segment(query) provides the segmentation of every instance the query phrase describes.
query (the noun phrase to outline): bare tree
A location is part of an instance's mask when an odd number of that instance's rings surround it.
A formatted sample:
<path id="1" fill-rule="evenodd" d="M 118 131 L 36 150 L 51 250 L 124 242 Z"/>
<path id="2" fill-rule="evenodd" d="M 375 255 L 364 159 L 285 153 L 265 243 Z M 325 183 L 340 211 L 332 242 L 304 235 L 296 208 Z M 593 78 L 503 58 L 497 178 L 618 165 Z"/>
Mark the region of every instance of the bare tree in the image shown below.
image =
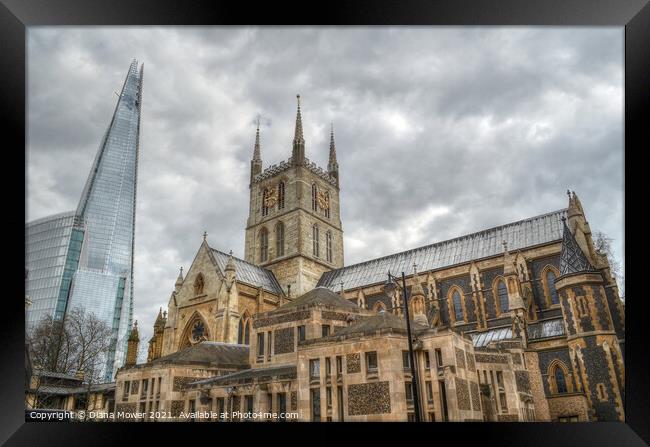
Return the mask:
<path id="1" fill-rule="evenodd" d="M 85 410 L 92 410 L 90 395 L 92 385 L 102 382 L 104 372 L 111 339 L 111 330 L 106 323 L 99 319 L 91 312 L 87 312 L 80 308 L 75 308 L 66 314 L 64 320 L 56 320 L 49 316 L 43 318 L 28 334 L 28 339 L 34 368 L 41 371 L 75 376 L 83 380 L 83 385 L 85 389 Z M 49 400 L 40 390 L 42 381 L 40 376 L 34 383 L 31 390 L 38 398 L 41 402 Z"/>
<path id="2" fill-rule="evenodd" d="M 594 235 L 594 245 L 597 252 L 606 256 L 610 267 L 610 272 L 613 278 L 617 281 L 623 301 L 624 301 L 625 281 L 624 275 L 622 273 L 621 263 L 617 261 L 613 253 L 612 245 L 613 239 L 609 237 L 604 233 L 600 231 L 596 231 Z"/>

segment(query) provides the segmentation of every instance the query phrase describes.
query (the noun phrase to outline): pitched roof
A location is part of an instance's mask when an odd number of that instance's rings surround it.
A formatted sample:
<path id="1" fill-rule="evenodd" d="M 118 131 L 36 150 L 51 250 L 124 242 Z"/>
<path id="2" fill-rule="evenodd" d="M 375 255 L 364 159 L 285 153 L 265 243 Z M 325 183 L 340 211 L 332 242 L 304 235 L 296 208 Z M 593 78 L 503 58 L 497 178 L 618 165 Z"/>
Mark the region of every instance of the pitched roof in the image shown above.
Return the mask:
<path id="1" fill-rule="evenodd" d="M 297 370 L 296 365 L 282 365 L 278 366 L 273 366 L 269 367 L 248 369 L 225 375 L 209 378 L 190 383 L 191 386 L 197 386 L 207 384 L 224 385 L 251 379 L 266 377 L 277 377 L 281 378 L 285 377 L 289 378 L 290 377 L 295 378 Z"/>
<path id="2" fill-rule="evenodd" d="M 208 364 L 212 366 L 232 367 L 239 368 L 248 367 L 249 346 L 245 345 L 208 341 L 203 341 L 180 351 L 161 357 L 152 361 L 151 364 L 165 364 L 169 363 L 180 364 L 196 364 L 194 363 Z"/>
<path id="3" fill-rule="evenodd" d="M 560 276 L 573 273 L 595 271 L 594 267 L 591 264 L 578 244 L 565 221 L 563 227 L 563 240 L 559 264 Z"/>
<path id="4" fill-rule="evenodd" d="M 483 347 L 487 346 L 490 342 L 495 341 L 499 341 L 503 340 L 512 339 L 512 331 L 510 327 L 502 327 L 500 328 L 495 328 L 480 332 L 477 332 L 469 334 L 472 338 L 473 343 L 475 347 Z"/>
<path id="5" fill-rule="evenodd" d="M 327 272 L 322 275 L 317 285 L 330 288 L 338 287 L 342 281 L 346 290 L 373 284 L 377 284 L 385 281 L 387 272 L 411 272 L 415 262 L 421 272 L 432 270 L 503 254 L 502 241 L 506 241 L 510 251 L 562 240 L 562 228 L 561 217 L 566 216 L 566 208 L 553 212 L 496 227 L 456 238 L 413 249 Z"/>
<path id="6" fill-rule="evenodd" d="M 562 317 L 559 318 L 551 319 L 529 324 L 527 327 L 527 332 L 529 340 L 533 340 L 545 338 L 565 335 L 565 330 L 564 321 Z"/>
<path id="7" fill-rule="evenodd" d="M 281 306 L 273 312 L 297 307 L 321 305 L 326 306 L 350 309 L 359 309 L 359 307 L 354 303 L 344 298 L 327 288 L 317 286 L 317 287 L 307 292 L 296 299 Z"/>
<path id="8" fill-rule="evenodd" d="M 342 336 L 355 335 L 373 335 L 379 331 L 384 332 L 392 332 L 406 335 L 407 332 L 405 319 L 390 312 L 383 311 L 378 314 L 366 317 L 360 317 L 357 321 L 346 327 L 335 327 L 333 334 L 325 337 L 303 341 L 299 344 L 307 344 L 317 343 L 321 341 L 330 341 Z M 411 321 L 411 328 L 412 332 L 424 331 L 429 327 Z"/>
<path id="9" fill-rule="evenodd" d="M 561 336 L 565 334 L 563 319 L 561 317 L 532 323 L 527 326 L 527 334 L 529 340 L 534 340 L 552 337 Z M 474 347 L 478 348 L 487 346 L 491 342 L 512 339 L 513 337 L 512 331 L 509 325 L 504 327 L 494 328 L 479 332 L 474 332 L 469 334 L 472 338 Z"/>
<path id="10" fill-rule="evenodd" d="M 232 257 L 235 267 L 237 281 L 256 287 L 261 287 L 265 290 L 278 295 L 282 295 L 283 291 L 274 275 L 271 271 L 255 265 L 234 256 Z M 230 255 L 215 249 L 211 247 L 212 252 L 219 268 L 222 272 L 224 271 Z"/>

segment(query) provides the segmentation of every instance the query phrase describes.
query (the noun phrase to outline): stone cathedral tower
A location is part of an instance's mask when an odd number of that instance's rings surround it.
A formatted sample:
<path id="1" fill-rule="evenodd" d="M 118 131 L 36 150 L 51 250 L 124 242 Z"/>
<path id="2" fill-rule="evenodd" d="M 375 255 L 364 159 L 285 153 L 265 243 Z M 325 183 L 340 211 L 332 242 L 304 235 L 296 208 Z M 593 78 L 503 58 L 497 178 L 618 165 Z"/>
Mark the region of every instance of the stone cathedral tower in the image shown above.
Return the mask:
<path id="1" fill-rule="evenodd" d="M 288 160 L 262 170 L 262 165 L 259 124 L 257 130 L 251 167 L 250 190 L 250 205 L 245 238 L 245 261 L 267 268 L 273 272 L 286 293 L 289 289 L 292 296 L 298 296 L 314 288 L 323 272 L 343 266 L 343 243 L 339 201 L 339 178 L 333 129 L 330 136 L 329 161 L 327 170 L 318 167 L 306 157 L 299 94 L 292 154 Z"/>

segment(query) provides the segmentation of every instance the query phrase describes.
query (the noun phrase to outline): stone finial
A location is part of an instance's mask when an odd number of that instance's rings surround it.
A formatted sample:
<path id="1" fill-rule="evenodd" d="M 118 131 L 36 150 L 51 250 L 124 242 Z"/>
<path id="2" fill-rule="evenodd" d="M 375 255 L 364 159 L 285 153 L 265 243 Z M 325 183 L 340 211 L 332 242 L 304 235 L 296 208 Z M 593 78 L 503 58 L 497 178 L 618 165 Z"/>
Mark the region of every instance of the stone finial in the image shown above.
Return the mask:
<path id="1" fill-rule="evenodd" d="M 203 240 L 206 241 L 207 237 L 208 233 L 207 235 L 207 231 L 204 231 L 203 236 Z"/>

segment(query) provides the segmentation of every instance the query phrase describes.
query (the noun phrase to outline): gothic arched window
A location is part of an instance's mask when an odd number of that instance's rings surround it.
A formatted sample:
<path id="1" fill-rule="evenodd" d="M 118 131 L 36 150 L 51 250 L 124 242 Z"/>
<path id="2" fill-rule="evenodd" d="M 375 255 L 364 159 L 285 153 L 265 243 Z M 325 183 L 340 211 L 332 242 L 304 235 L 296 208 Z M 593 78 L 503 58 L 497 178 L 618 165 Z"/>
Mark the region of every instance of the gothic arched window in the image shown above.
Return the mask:
<path id="1" fill-rule="evenodd" d="M 328 262 L 332 262 L 332 235 L 330 231 L 326 231 L 326 258 Z"/>
<path id="2" fill-rule="evenodd" d="M 242 344 L 249 345 L 250 343 L 250 317 L 246 314 L 241 317 L 239 321 L 238 336 L 238 344 Z"/>
<path id="3" fill-rule="evenodd" d="M 267 188 L 266 187 L 263 191 L 262 198 L 262 216 L 264 216 L 268 215 L 268 211 L 269 209 L 267 205 L 267 203 L 269 192 Z"/>
<path id="4" fill-rule="evenodd" d="M 284 247 L 285 241 L 284 236 L 285 230 L 283 222 L 278 222 L 276 226 L 276 256 L 284 256 Z"/>
<path id="5" fill-rule="evenodd" d="M 459 322 L 464 320 L 464 315 L 462 303 L 462 298 L 461 294 L 457 288 L 454 288 L 452 294 L 451 300 L 452 302 L 453 310 L 455 321 Z"/>
<path id="6" fill-rule="evenodd" d="M 568 392 L 567 387 L 565 374 L 563 369 L 559 365 L 555 367 L 554 376 L 556 391 L 559 394 L 566 393 Z"/>
<path id="7" fill-rule="evenodd" d="M 268 232 L 266 228 L 262 228 L 260 232 L 260 258 L 261 262 L 264 262 L 268 260 Z"/>
<path id="8" fill-rule="evenodd" d="M 312 209 L 313 211 L 317 211 L 317 188 L 316 184 L 312 184 Z"/>
<path id="9" fill-rule="evenodd" d="M 559 304 L 559 299 L 555 285 L 555 280 L 556 276 L 554 271 L 549 268 L 546 272 L 545 278 L 546 280 L 546 285 L 548 293 L 548 297 L 551 305 Z"/>
<path id="10" fill-rule="evenodd" d="M 508 311 L 509 307 L 508 292 L 507 288 L 503 279 L 499 279 L 497 287 L 498 299 L 499 311 L 502 313 Z"/>
<path id="11" fill-rule="evenodd" d="M 330 200 L 330 195 L 328 190 L 325 194 L 327 206 L 325 209 L 325 217 L 328 218 L 330 217 L 330 209 L 331 205 Z"/>
<path id="12" fill-rule="evenodd" d="M 282 180 L 278 185 L 278 209 L 284 209 L 285 199 L 285 184 Z"/>
<path id="13" fill-rule="evenodd" d="M 314 225 L 312 228 L 313 249 L 313 255 L 317 257 L 319 257 L 319 229 L 318 225 Z"/>

